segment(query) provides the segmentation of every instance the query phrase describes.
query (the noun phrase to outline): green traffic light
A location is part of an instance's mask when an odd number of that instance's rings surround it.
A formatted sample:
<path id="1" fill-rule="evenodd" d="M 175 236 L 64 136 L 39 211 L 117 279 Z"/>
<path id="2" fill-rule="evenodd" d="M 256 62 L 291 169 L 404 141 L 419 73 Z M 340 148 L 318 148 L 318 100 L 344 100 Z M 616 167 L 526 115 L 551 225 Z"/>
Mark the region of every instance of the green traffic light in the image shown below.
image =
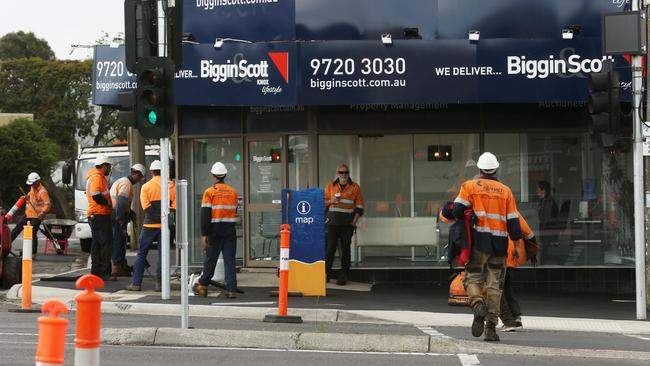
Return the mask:
<path id="1" fill-rule="evenodd" d="M 157 122 L 157 116 L 156 112 L 152 110 L 148 114 L 148 120 L 150 124 L 155 125 Z"/>

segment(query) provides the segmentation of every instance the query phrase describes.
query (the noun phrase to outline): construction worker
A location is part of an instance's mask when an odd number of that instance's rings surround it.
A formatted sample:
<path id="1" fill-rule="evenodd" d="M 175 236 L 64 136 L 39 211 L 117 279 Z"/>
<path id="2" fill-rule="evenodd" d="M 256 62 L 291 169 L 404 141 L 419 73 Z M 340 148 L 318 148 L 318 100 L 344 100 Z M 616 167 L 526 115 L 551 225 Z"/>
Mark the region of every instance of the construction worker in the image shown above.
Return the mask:
<path id="1" fill-rule="evenodd" d="M 350 268 L 351 246 L 351 239 L 355 229 L 357 221 L 364 214 L 364 204 L 360 186 L 350 179 L 350 172 L 347 165 L 342 164 L 337 167 L 337 179 L 329 183 L 325 189 L 324 195 L 327 212 L 326 218 L 327 232 L 326 267 L 326 271 L 327 281 L 333 277 L 332 270 L 333 259 L 336 252 L 339 240 L 341 244 L 341 272 L 337 281 L 337 285 L 346 285 Z"/>
<path id="2" fill-rule="evenodd" d="M 521 265 L 525 264 L 529 258 L 534 266 L 537 261 L 535 256 L 528 258 L 525 248 L 524 240 L 529 240 L 536 244 L 536 240 L 535 235 L 532 230 L 522 216 L 518 212 L 520 222 L 522 235 L 523 239 L 515 241 L 511 239 L 508 240 L 508 253 L 506 261 L 507 268 L 504 279 L 500 307 L 500 317 L 503 323 L 503 331 L 509 332 L 517 329 L 523 327 L 521 316 L 522 315 L 521 308 L 515 297 L 512 281 L 514 274 L 514 270 Z"/>
<path id="3" fill-rule="evenodd" d="M 142 282 L 148 253 L 154 241 L 158 242 L 159 246 L 157 267 L 155 285 L 155 291 L 161 291 L 161 254 L 162 250 L 161 241 L 161 179 L 160 173 L 161 169 L 161 161 L 155 160 L 150 165 L 149 169 L 152 174 L 152 178 L 142 186 L 140 194 L 140 200 L 144 213 L 144 222 L 138 244 L 138 251 L 137 256 L 133 270 L 133 275 L 131 283 L 126 288 L 126 290 L 133 291 L 141 291 L 142 287 Z M 175 207 L 175 190 L 171 189 L 169 190 L 170 207 Z"/>
<path id="4" fill-rule="evenodd" d="M 32 249 L 32 258 L 34 259 L 37 252 L 38 242 L 37 234 L 42 220 L 45 214 L 49 211 L 51 207 L 49 195 L 46 189 L 41 182 L 41 178 L 38 173 L 33 172 L 28 175 L 27 182 L 25 183 L 31 187 L 25 199 L 26 201 L 25 215 L 21 221 L 15 226 L 11 233 L 11 242 L 13 242 L 23 230 L 28 221 L 33 228 Z"/>
<path id="5" fill-rule="evenodd" d="M 91 255 L 91 273 L 107 280 L 111 272 L 112 235 L 111 215 L 112 213 L 112 203 L 109 190 L 109 185 L 107 177 L 110 174 L 112 166 L 107 156 L 103 155 L 98 155 L 94 162 L 95 169 L 91 169 L 86 175 L 86 196 L 88 203 L 88 208 L 87 213 L 92 234 Z"/>
<path id="6" fill-rule="evenodd" d="M 127 223 L 131 220 L 132 214 L 131 206 L 134 196 L 133 185 L 139 182 L 145 177 L 146 170 L 143 164 L 136 164 L 131 167 L 130 174 L 115 181 L 111 187 L 110 192 L 113 207 L 112 216 L 112 231 L 113 239 L 111 280 L 116 280 L 118 276 L 131 276 L 131 269 L 128 265 L 125 257 L 126 253 L 126 237 Z"/>
<path id="7" fill-rule="evenodd" d="M 235 224 L 239 221 L 237 217 L 238 195 L 237 191 L 226 183 L 227 170 L 224 164 L 217 161 L 212 167 L 210 171 L 215 180 L 215 184 L 204 191 L 201 208 L 201 243 L 206 255 L 202 274 L 197 283 L 193 285 L 192 289 L 195 294 L 206 297 L 208 293 L 208 286 L 214 274 L 216 264 L 220 254 L 223 253 L 225 272 L 226 289 L 224 296 L 228 298 L 235 298 L 237 289 L 236 270 L 236 251 L 237 245 Z"/>
<path id="8" fill-rule="evenodd" d="M 470 259 L 466 266 L 465 284 L 474 316 L 472 327 L 472 335 L 479 338 L 485 330 L 485 341 L 499 341 L 496 328 L 500 311 L 501 289 L 501 281 L 505 271 L 505 258 L 508 247 L 508 234 L 512 240 L 521 240 L 521 230 L 515 200 L 510 188 L 496 180 L 496 173 L 499 166 L 497 158 L 491 153 L 485 152 L 478 159 L 477 166 L 480 174 L 478 178 L 466 181 L 461 186 L 460 192 L 454 202 L 453 215 L 458 219 L 464 218 L 465 210 L 471 209 L 477 218 L 472 237 L 472 246 Z M 487 305 L 482 296 L 482 291 L 487 284 Z"/>

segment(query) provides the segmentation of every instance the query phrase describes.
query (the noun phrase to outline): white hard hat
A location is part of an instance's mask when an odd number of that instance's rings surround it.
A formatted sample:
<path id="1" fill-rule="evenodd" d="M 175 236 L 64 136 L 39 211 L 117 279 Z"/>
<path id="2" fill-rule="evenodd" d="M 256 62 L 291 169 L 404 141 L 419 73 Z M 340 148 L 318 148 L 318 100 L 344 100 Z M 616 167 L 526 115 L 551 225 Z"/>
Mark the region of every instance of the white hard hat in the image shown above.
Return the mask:
<path id="1" fill-rule="evenodd" d="M 150 165 L 150 170 L 161 170 L 161 162 L 158 160 L 154 160 Z"/>
<path id="2" fill-rule="evenodd" d="M 476 165 L 478 168 L 489 173 L 491 171 L 495 170 L 499 167 L 499 163 L 495 155 L 489 152 L 485 152 L 480 156 Z"/>
<path id="3" fill-rule="evenodd" d="M 34 172 L 33 172 L 29 174 L 26 183 L 27 185 L 31 185 L 35 182 L 40 180 L 41 178 L 38 173 Z"/>
<path id="4" fill-rule="evenodd" d="M 107 156 L 103 155 L 99 155 L 95 158 L 94 162 L 94 166 L 98 167 L 104 164 L 111 164 Z"/>
<path id="5" fill-rule="evenodd" d="M 211 169 L 211 173 L 218 176 L 225 175 L 227 174 L 227 170 L 224 164 L 220 162 L 215 162 L 217 163 L 214 163 Z"/>
<path id="6" fill-rule="evenodd" d="M 140 173 L 144 176 L 146 174 L 146 170 L 144 165 L 139 163 L 134 165 L 131 168 L 131 170 L 136 171 Z"/>
<path id="7" fill-rule="evenodd" d="M 468 159 L 465 164 L 465 168 L 469 168 L 474 167 L 476 166 L 476 162 L 472 159 Z"/>

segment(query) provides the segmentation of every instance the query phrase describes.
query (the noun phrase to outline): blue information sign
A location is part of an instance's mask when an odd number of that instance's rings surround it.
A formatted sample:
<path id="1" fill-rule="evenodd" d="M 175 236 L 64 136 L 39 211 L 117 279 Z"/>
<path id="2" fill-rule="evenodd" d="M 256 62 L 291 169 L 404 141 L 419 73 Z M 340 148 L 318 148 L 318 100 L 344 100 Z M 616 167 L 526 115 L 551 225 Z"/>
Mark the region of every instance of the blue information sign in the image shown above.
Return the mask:
<path id="1" fill-rule="evenodd" d="M 300 292 L 308 296 L 325 296 L 325 267 L 324 256 L 325 252 L 324 223 L 325 208 L 324 199 L 324 190 L 320 188 L 299 190 L 282 190 L 282 202 L 283 222 L 290 224 L 289 292 Z M 287 192 L 290 196 L 287 202 Z"/>
<path id="2" fill-rule="evenodd" d="M 125 63 L 125 50 L 123 46 L 116 47 L 102 46 L 96 46 L 94 49 L 94 57 L 92 79 L 93 90 L 92 97 L 92 103 L 96 105 L 119 105 L 119 100 L 118 93 L 135 89 L 137 86 L 137 80 L 136 75 L 132 74 L 126 70 Z"/>

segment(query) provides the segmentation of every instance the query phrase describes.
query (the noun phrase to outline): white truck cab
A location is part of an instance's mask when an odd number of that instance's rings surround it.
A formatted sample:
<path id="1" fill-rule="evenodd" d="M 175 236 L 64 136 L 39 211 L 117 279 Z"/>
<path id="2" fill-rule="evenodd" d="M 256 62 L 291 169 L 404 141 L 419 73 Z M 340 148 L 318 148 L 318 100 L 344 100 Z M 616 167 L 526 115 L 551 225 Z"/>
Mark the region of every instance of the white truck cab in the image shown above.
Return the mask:
<path id="1" fill-rule="evenodd" d="M 86 182 L 85 179 L 87 172 L 94 167 L 93 162 L 98 155 L 106 155 L 112 163 L 112 168 L 109 177 L 109 187 L 113 184 L 115 180 L 128 175 L 130 171 L 129 156 L 128 146 L 125 144 L 118 144 L 111 146 L 89 147 L 80 148 L 76 162 L 74 178 L 73 182 L 75 203 L 74 207 L 75 211 L 75 219 L 77 223 L 75 227 L 75 233 L 80 242 L 82 250 L 86 252 L 90 252 L 92 237 L 91 231 L 87 217 L 87 210 L 88 202 L 86 198 L 85 191 Z M 145 167 L 148 168 L 152 161 L 159 159 L 159 145 L 147 145 L 145 148 Z M 151 177 L 149 172 L 145 178 L 145 181 Z"/>

